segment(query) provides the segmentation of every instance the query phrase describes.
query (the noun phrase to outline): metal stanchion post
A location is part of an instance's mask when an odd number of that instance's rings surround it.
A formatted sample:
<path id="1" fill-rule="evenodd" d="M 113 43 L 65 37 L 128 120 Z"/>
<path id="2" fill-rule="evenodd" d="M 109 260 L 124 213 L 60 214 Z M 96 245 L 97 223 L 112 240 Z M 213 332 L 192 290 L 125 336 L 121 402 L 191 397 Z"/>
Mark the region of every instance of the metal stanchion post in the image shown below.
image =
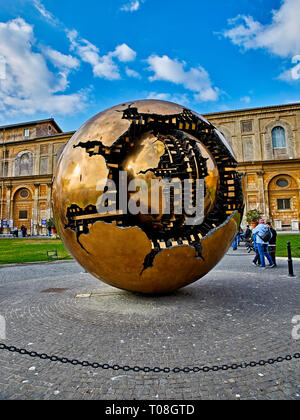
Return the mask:
<path id="1" fill-rule="evenodd" d="M 288 265 L 289 277 L 295 277 L 294 275 L 293 268 L 293 264 L 291 252 L 291 243 L 289 242 L 287 242 L 288 259 Z"/>

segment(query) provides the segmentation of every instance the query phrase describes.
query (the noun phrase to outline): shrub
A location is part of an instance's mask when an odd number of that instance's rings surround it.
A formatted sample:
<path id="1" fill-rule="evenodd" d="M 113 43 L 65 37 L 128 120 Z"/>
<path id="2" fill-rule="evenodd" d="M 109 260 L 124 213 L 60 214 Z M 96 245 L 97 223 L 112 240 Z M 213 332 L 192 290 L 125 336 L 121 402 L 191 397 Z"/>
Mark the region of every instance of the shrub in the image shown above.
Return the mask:
<path id="1" fill-rule="evenodd" d="M 262 218 L 263 214 L 262 212 L 261 212 L 257 209 L 252 209 L 254 210 L 249 210 L 246 214 L 246 218 L 247 222 L 257 222 Z"/>

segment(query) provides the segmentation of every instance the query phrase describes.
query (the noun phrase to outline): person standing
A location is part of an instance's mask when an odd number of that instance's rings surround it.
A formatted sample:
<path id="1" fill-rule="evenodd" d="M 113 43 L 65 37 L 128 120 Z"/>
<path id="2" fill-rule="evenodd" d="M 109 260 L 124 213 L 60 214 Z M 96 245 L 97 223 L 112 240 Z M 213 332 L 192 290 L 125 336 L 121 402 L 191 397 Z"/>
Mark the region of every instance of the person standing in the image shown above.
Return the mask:
<path id="1" fill-rule="evenodd" d="M 268 226 L 265 223 L 265 219 L 260 219 L 259 222 L 258 226 L 253 229 L 252 233 L 257 235 L 256 236 L 256 241 L 261 262 L 260 268 L 265 268 L 265 257 L 266 257 L 269 263 L 269 267 L 271 268 L 275 267 L 275 265 L 271 257 L 268 252 L 268 247 L 270 238 L 266 240 L 264 236 L 269 230 Z"/>
<path id="2" fill-rule="evenodd" d="M 259 253 L 258 248 L 256 241 L 256 234 L 254 234 L 252 235 L 253 243 L 253 248 L 256 254 L 253 260 L 253 265 L 258 266 L 256 265 L 260 266 L 261 264 L 261 262 Z"/>
<path id="3" fill-rule="evenodd" d="M 277 234 L 276 230 L 272 227 L 271 222 L 266 222 L 266 224 L 270 230 L 272 234 L 272 237 L 269 242 L 268 248 L 268 252 L 270 255 L 275 266 L 277 266 L 276 261 L 276 244 Z"/>
<path id="4" fill-rule="evenodd" d="M 237 250 L 239 235 L 238 233 L 237 233 L 232 244 L 232 248 L 233 250 Z"/>
<path id="5" fill-rule="evenodd" d="M 249 239 L 251 236 L 251 230 L 249 225 L 247 225 L 244 235 L 244 239 Z"/>

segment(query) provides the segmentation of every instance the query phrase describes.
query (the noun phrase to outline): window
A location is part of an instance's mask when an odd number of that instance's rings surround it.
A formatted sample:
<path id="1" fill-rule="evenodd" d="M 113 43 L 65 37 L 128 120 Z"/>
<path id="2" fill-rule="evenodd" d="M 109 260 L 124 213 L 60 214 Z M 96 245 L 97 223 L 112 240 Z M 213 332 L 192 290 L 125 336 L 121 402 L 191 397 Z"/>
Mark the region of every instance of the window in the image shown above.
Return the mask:
<path id="1" fill-rule="evenodd" d="M 40 154 L 42 155 L 46 155 L 48 152 L 48 145 L 41 145 L 40 148 Z"/>
<path id="2" fill-rule="evenodd" d="M 20 192 L 20 197 L 24 199 L 28 198 L 29 196 L 29 191 L 26 189 L 22 189 Z"/>
<path id="3" fill-rule="evenodd" d="M 20 175 L 23 176 L 21 175 L 25 176 L 30 174 L 30 157 L 28 153 L 26 153 L 22 155 L 20 161 Z"/>
<path id="4" fill-rule="evenodd" d="M 40 174 L 47 174 L 48 172 L 48 158 L 41 158 L 40 163 Z"/>
<path id="5" fill-rule="evenodd" d="M 285 179 L 281 178 L 277 180 L 276 183 L 277 186 L 283 188 L 287 187 L 289 184 L 289 182 Z"/>
<path id="6" fill-rule="evenodd" d="M 25 129 L 24 132 L 24 137 L 27 138 L 30 136 L 30 130 L 29 129 Z"/>
<path id="7" fill-rule="evenodd" d="M 280 126 L 276 126 L 272 131 L 272 144 L 274 149 L 279 148 L 286 148 L 286 136 L 284 128 Z"/>
<path id="8" fill-rule="evenodd" d="M 33 171 L 33 153 L 30 151 L 21 151 L 23 152 L 19 152 L 15 160 L 14 176 L 27 176 L 32 175 Z"/>
<path id="9" fill-rule="evenodd" d="M 3 177 L 7 177 L 8 175 L 8 162 L 4 162 L 3 169 Z"/>
<path id="10" fill-rule="evenodd" d="M 253 141 L 252 137 L 244 137 L 244 135 L 242 140 L 243 142 L 243 153 L 244 161 L 253 161 L 254 159 L 254 152 Z"/>
<path id="11" fill-rule="evenodd" d="M 56 164 L 57 164 L 60 157 L 65 147 L 65 144 L 62 145 L 57 149 L 56 154 Z"/>
<path id="12" fill-rule="evenodd" d="M 249 121 L 245 121 L 241 123 L 242 132 L 245 133 L 252 132 L 253 130 L 252 122 L 251 120 Z"/>
<path id="13" fill-rule="evenodd" d="M 20 210 L 19 213 L 19 219 L 23 219 L 24 220 L 28 218 L 28 211 L 26 210 Z"/>
<path id="14" fill-rule="evenodd" d="M 291 199 L 277 199 L 277 204 L 278 210 L 290 210 L 291 208 Z"/>

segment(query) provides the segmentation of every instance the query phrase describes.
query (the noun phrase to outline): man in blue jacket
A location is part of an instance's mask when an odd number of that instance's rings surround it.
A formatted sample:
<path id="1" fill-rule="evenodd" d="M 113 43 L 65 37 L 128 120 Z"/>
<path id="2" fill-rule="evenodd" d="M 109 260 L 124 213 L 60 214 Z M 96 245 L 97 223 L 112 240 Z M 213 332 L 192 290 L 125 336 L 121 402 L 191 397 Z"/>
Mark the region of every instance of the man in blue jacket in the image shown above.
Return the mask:
<path id="1" fill-rule="evenodd" d="M 265 268 L 265 257 L 266 257 L 269 263 L 269 267 L 271 268 L 275 267 L 275 265 L 271 257 L 268 252 L 268 246 L 269 242 L 261 238 L 267 233 L 269 229 L 267 225 L 265 224 L 265 220 L 260 218 L 258 226 L 253 229 L 252 233 L 256 235 L 256 243 L 257 245 L 261 263 L 260 267 Z"/>

